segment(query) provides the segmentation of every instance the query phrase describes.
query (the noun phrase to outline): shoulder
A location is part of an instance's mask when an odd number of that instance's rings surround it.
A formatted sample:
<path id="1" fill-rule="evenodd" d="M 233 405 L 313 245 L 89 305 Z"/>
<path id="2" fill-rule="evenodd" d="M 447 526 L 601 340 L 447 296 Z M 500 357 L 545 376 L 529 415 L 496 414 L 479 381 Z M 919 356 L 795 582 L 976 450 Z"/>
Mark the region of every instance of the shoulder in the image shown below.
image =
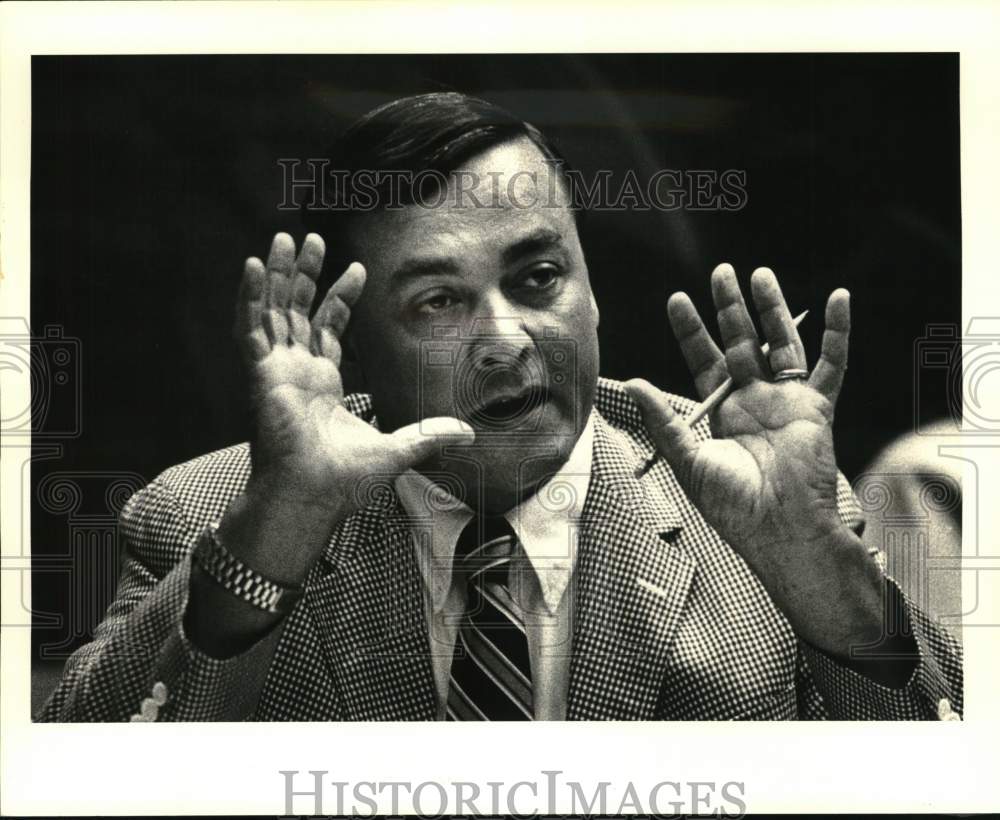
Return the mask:
<path id="1" fill-rule="evenodd" d="M 121 528 L 133 551 L 147 563 L 153 571 L 166 570 L 192 548 L 202 530 L 210 522 L 222 516 L 231 502 L 244 491 L 251 474 L 250 443 L 242 442 L 197 457 L 166 469 L 129 499 L 122 511 Z M 371 400 L 367 394 L 353 394 L 345 397 L 345 404 L 352 413 L 374 424 Z"/>
<path id="2" fill-rule="evenodd" d="M 169 495 L 187 518 L 203 525 L 222 514 L 231 500 L 245 489 L 251 471 L 250 444 L 243 442 L 205 454 L 166 469 L 155 478 L 149 487 L 156 486 L 160 491 L 159 496 Z M 370 396 L 366 394 L 352 394 L 344 398 L 345 406 L 354 414 L 370 422 L 374 421 Z"/>
<path id="3" fill-rule="evenodd" d="M 157 576 L 163 576 L 192 549 L 200 533 L 209 521 L 222 515 L 231 500 L 242 491 L 249 477 L 250 463 L 248 443 L 241 443 L 203 455 L 165 470 L 130 498 L 121 512 L 120 527 L 130 553 Z"/>
<path id="4" fill-rule="evenodd" d="M 172 466 L 155 478 L 151 485 L 160 488 L 160 496 L 168 495 L 188 520 L 197 523 L 206 523 L 214 517 L 222 514 L 229 502 L 245 488 L 250 472 L 250 448 L 248 443 L 244 442 L 202 455 L 189 461 Z"/>

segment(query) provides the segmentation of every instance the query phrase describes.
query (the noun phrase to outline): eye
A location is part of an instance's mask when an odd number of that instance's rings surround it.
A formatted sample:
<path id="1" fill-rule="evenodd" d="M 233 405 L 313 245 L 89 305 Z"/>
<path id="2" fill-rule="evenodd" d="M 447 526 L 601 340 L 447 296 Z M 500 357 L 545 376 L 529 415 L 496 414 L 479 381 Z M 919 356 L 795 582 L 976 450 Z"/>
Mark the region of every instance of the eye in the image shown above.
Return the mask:
<path id="1" fill-rule="evenodd" d="M 450 294 L 442 292 L 438 292 L 421 299 L 417 303 L 416 307 L 419 312 L 426 313 L 433 313 L 445 310 L 457 304 L 458 300 Z"/>
<path id="2" fill-rule="evenodd" d="M 520 278 L 519 282 L 520 286 L 533 290 L 545 290 L 554 286 L 559 278 L 561 273 L 559 269 L 552 265 L 547 264 L 530 269 Z"/>

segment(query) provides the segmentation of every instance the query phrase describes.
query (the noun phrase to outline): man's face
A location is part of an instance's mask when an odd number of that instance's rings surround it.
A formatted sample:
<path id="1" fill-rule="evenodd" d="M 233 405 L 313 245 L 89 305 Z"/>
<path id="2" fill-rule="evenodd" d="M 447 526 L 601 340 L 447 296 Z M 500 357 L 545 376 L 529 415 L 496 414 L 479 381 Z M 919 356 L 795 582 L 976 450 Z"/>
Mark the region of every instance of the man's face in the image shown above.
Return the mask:
<path id="1" fill-rule="evenodd" d="M 450 474 L 445 483 L 475 507 L 483 504 L 491 512 L 504 511 L 528 495 L 566 460 L 591 411 L 598 373 L 597 312 L 575 224 L 562 180 L 529 139 L 499 145 L 469 160 L 451 177 L 447 191 L 427 199 L 438 207 L 409 206 L 400 210 L 375 212 L 359 219 L 353 242 L 368 273 L 367 285 L 352 320 L 353 347 L 384 431 L 432 416 L 456 416 L 476 428 L 477 442 L 419 467 L 427 474 Z"/>

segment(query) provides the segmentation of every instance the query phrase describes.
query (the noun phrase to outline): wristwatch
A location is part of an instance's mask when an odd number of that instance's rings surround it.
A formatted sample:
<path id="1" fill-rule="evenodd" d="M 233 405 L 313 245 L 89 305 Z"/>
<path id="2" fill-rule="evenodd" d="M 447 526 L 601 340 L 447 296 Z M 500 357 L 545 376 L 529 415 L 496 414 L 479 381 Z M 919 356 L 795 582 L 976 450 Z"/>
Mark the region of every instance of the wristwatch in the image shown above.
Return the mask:
<path id="1" fill-rule="evenodd" d="M 288 587 L 270 579 L 249 567 L 227 549 L 221 542 L 218 535 L 219 521 L 214 521 L 206 527 L 194 551 L 194 559 L 204 572 L 222 587 L 251 605 L 266 612 L 283 615 L 289 613 L 305 592 L 302 587 Z"/>

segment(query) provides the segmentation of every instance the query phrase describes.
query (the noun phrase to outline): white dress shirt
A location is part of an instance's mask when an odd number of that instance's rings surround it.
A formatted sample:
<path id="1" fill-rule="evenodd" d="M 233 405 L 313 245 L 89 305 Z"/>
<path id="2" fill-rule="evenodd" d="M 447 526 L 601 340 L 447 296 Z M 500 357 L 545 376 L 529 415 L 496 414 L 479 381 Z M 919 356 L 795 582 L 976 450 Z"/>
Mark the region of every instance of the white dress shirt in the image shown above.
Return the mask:
<path id="1" fill-rule="evenodd" d="M 520 542 L 510 568 L 509 589 L 524 614 L 531 667 L 535 718 L 539 720 L 565 720 L 571 651 L 574 587 L 573 579 L 577 552 L 578 524 L 589 487 L 593 452 L 594 420 L 592 414 L 563 467 L 535 494 L 504 514 Z M 432 660 L 438 699 L 438 719 L 444 719 L 452 658 L 460 620 L 465 610 L 465 584 L 461 576 L 452 577 L 453 558 L 458 538 L 474 514 L 471 508 L 412 469 L 397 478 L 396 487 L 402 506 L 413 520 L 430 521 L 430 526 L 413 530 L 413 544 L 424 581 Z"/>

